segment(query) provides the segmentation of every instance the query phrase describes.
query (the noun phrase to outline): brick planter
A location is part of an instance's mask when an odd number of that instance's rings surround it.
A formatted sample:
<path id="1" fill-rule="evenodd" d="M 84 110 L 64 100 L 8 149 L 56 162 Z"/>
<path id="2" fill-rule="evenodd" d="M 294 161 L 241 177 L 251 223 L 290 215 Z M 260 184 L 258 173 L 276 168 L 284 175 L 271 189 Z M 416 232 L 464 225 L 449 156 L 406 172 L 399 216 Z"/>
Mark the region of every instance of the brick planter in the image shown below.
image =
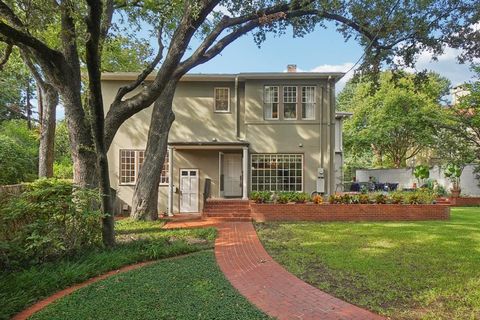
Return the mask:
<path id="1" fill-rule="evenodd" d="M 449 197 L 450 204 L 453 206 L 480 206 L 480 197 L 451 197 L 450 199 Z"/>
<path id="2" fill-rule="evenodd" d="M 295 204 L 259 204 L 251 203 L 251 213 L 254 220 L 258 222 L 269 221 L 397 221 L 446 220 L 450 219 L 450 210 L 449 206 L 436 204 L 422 205 L 366 204 Z"/>

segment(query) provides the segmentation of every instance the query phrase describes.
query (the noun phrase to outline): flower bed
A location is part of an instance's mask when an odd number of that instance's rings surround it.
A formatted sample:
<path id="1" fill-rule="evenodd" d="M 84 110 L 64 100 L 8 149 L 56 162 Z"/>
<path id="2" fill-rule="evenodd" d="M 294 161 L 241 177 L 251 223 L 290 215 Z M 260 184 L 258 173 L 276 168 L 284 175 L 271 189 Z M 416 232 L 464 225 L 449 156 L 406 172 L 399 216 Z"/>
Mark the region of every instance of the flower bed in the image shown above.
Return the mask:
<path id="1" fill-rule="evenodd" d="M 251 213 L 254 220 L 258 222 L 271 221 L 403 221 L 440 220 L 448 220 L 450 217 L 450 206 L 434 204 L 316 204 L 312 203 L 292 204 L 255 203 L 251 202 Z"/>
<path id="2" fill-rule="evenodd" d="M 451 197 L 450 199 L 449 197 L 450 203 L 451 205 L 460 207 L 461 206 L 480 206 L 480 197 Z"/>

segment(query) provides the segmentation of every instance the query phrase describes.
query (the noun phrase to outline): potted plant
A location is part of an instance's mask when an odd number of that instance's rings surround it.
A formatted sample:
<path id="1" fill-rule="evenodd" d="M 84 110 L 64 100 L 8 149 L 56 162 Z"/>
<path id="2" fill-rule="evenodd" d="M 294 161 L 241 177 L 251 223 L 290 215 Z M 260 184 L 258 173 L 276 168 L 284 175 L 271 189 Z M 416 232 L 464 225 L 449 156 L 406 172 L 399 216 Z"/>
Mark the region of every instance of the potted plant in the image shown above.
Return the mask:
<path id="1" fill-rule="evenodd" d="M 447 178 L 452 182 L 452 186 L 451 191 L 452 197 L 457 198 L 459 197 L 461 192 L 460 183 L 460 177 L 462 173 L 463 169 L 463 168 L 455 164 L 451 163 L 452 164 L 448 164 L 446 168 L 444 173 Z"/>
<path id="2" fill-rule="evenodd" d="M 423 185 L 424 180 L 429 178 L 430 170 L 429 166 L 427 165 L 419 165 L 417 166 L 416 166 L 413 172 L 414 175 L 417 180 L 421 188 Z"/>

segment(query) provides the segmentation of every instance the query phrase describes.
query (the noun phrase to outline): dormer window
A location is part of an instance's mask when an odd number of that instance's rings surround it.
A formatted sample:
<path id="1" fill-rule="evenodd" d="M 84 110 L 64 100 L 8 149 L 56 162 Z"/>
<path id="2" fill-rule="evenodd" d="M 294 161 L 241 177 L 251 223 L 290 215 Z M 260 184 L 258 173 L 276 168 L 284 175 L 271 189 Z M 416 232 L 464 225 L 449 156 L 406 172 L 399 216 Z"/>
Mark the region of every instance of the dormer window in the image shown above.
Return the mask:
<path id="1" fill-rule="evenodd" d="M 218 113 L 226 113 L 230 112 L 230 89 L 227 87 L 219 87 L 214 89 L 214 111 Z"/>

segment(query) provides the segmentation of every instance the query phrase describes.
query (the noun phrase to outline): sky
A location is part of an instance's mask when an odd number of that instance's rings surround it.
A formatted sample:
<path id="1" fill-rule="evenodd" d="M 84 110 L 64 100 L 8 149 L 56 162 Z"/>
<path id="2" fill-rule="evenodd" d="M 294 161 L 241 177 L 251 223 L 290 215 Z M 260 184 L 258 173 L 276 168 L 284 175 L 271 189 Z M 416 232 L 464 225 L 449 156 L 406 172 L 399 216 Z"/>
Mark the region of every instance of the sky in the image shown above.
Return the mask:
<path id="1" fill-rule="evenodd" d="M 313 32 L 302 38 L 293 38 L 291 33 L 276 38 L 270 35 L 260 48 L 254 43 L 252 35 L 246 35 L 230 45 L 218 56 L 206 63 L 195 68 L 190 72 L 211 73 L 266 72 L 279 72 L 286 71 L 287 64 L 296 64 L 299 71 L 315 71 L 319 72 L 326 71 L 338 71 L 343 72 L 349 70 L 358 60 L 362 56 L 363 50 L 354 40 L 344 41 L 342 35 L 335 30 L 334 26 L 330 25 L 327 29 L 318 28 Z M 472 80 L 473 75 L 468 65 L 459 64 L 455 61 L 458 51 L 447 47 L 444 55 L 440 57 L 437 62 L 431 62 L 431 54 L 424 52 L 419 58 L 416 66 L 417 70 L 427 69 L 435 71 L 449 79 L 454 86 Z M 353 74 L 353 69 L 338 83 L 336 92 L 340 91 Z"/>
<path id="2" fill-rule="evenodd" d="M 362 48 L 353 40 L 345 42 L 341 34 L 336 31 L 333 24 L 327 24 L 327 28 L 318 28 L 313 32 L 301 38 L 293 38 L 291 32 L 276 38 L 270 34 L 260 48 L 256 45 L 251 34 L 246 35 L 237 40 L 224 49 L 222 53 L 207 62 L 193 69 L 191 73 L 229 73 L 252 72 L 285 72 L 288 64 L 296 64 L 298 71 L 309 72 L 345 72 L 351 69 L 363 54 Z M 436 62 L 431 61 L 431 54 L 424 52 L 419 58 L 416 66 L 416 70 L 432 70 L 449 79 L 453 86 L 473 80 L 473 75 L 468 65 L 456 63 L 457 50 L 446 48 L 444 56 L 440 56 Z M 337 93 L 341 91 L 348 80 L 353 76 L 353 69 L 337 83 L 336 89 Z M 64 109 L 60 107 L 57 114 L 58 119 L 64 119 Z M 148 33 L 146 29 L 142 36 L 147 37 Z M 156 46 L 155 40 L 152 46 Z"/>

